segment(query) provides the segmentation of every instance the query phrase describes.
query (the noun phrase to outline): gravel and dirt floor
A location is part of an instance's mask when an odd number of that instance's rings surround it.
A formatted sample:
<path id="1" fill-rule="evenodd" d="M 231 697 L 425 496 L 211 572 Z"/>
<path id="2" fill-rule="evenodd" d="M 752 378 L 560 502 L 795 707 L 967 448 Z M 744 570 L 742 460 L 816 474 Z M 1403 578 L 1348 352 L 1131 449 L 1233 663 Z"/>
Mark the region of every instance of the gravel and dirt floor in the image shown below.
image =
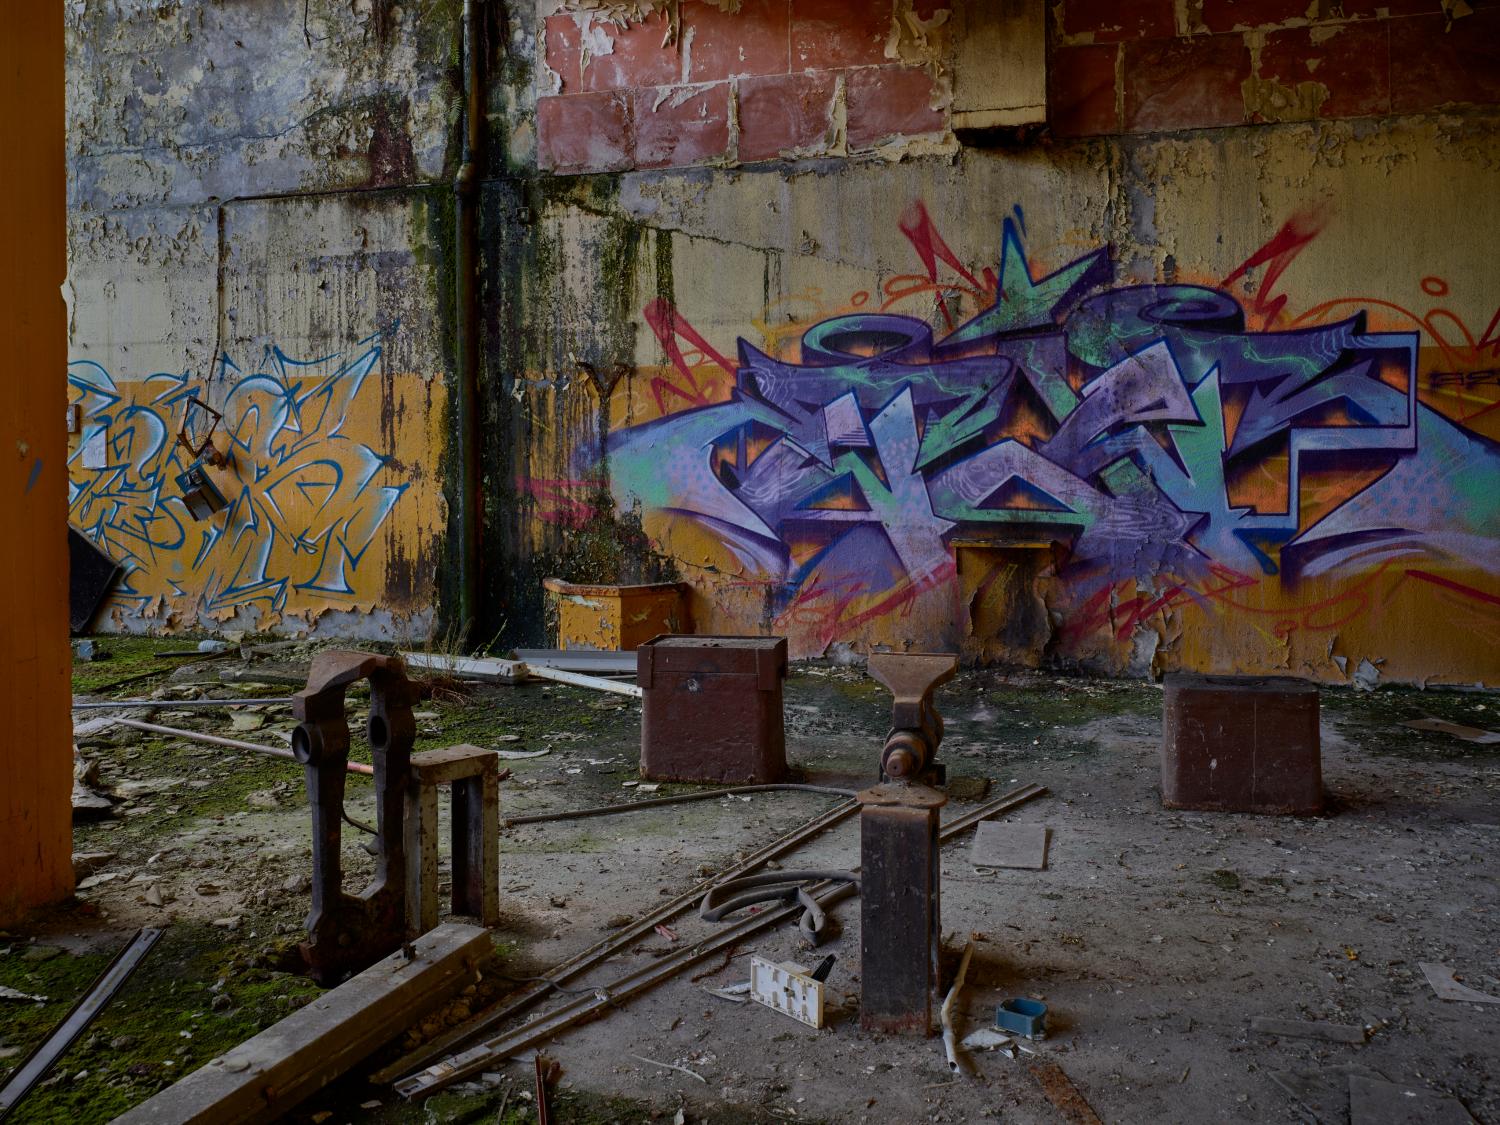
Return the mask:
<path id="1" fill-rule="evenodd" d="M 980 871 L 969 860 L 972 832 L 945 849 L 942 918 L 948 949 L 976 946 L 962 1005 L 964 1031 L 989 1023 L 999 999 L 1027 995 L 1047 1002 L 1051 1035 L 1012 1060 L 995 1051 L 974 1056 L 974 1076 L 950 1074 L 939 1041 L 874 1037 L 858 1030 L 858 902 L 841 904 L 836 935 L 817 951 L 801 948 L 794 927 L 775 931 L 557 1038 L 545 1051 L 562 1065 L 554 1122 L 1064 1122 L 1028 1064 L 1055 1062 L 1103 1122 L 1348 1121 L 1346 1108 L 1311 1114 L 1272 1077 L 1294 1073 L 1341 1082 L 1339 1067 L 1360 1066 L 1393 1082 L 1459 1099 L 1476 1120 L 1500 1125 L 1500 1006 L 1438 1000 L 1417 965 L 1446 964 L 1470 987 L 1500 997 L 1500 748 L 1401 725 L 1425 715 L 1500 730 L 1500 696 L 1473 692 L 1327 688 L 1321 697 L 1327 815 L 1303 819 L 1168 812 L 1159 805 L 1160 686 L 983 668 L 965 673 L 938 694 L 948 728 L 942 755 L 970 798 L 1037 782 L 1049 791 L 1006 817 L 1052 829 L 1047 869 Z M 64 1013 L 138 926 L 168 927 L 140 970 L 11 1120 L 104 1122 L 318 995 L 302 974 L 296 945 L 309 904 L 310 834 L 301 770 L 295 763 L 106 725 L 78 738 L 90 784 L 111 799 L 110 815 L 75 825 L 81 880 L 75 901 L 0 936 L 0 985 L 47 1001 L 0 999 L 0 1080 Z M 531 1060 L 522 1057 L 418 1104 L 366 1081 L 372 1070 L 749 852 L 827 809 L 837 797 L 777 792 L 507 830 L 502 839 L 502 921 L 484 982 L 299 1109 L 295 1122 L 534 1122 Z M 501 800 L 506 817 L 638 799 L 639 706 L 624 697 L 537 683 L 444 690 L 418 705 L 418 750 L 458 743 L 547 754 L 511 761 Z M 175 709 L 173 699 L 288 695 L 313 651 L 306 645 L 257 660 L 160 658 L 183 642 L 107 637 L 109 659 L 75 664 L 75 690 L 86 699 L 153 697 L 160 706 L 130 716 L 285 747 L 293 721 L 285 705 Z M 806 781 L 856 788 L 873 780 L 890 697 L 857 667 L 798 665 L 786 686 L 787 755 Z M 821 1030 L 706 992 L 748 979 L 750 954 L 810 964 L 834 952 L 829 1025 Z M 583 981 L 592 988 L 709 934 L 714 927 L 689 914 Z M 843 868 L 858 864 L 858 822 L 849 820 L 783 861 L 784 867 Z M 1255 1016 L 1364 1026 L 1364 1045 L 1269 1036 L 1250 1029 Z M 373 869 L 358 832 L 345 828 L 344 853 L 355 886 Z M 348 812 L 374 819 L 369 779 L 350 777 Z M 365 699 L 351 696 L 357 731 Z M 664 784 L 654 797 L 692 789 Z"/>

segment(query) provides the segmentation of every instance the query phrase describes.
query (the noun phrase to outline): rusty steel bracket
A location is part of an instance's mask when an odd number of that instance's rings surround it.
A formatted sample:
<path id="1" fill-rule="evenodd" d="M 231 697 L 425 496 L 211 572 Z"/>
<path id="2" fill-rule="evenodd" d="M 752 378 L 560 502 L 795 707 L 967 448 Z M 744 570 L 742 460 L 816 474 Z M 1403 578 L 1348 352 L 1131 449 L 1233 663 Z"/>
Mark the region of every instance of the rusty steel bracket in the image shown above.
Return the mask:
<path id="1" fill-rule="evenodd" d="M 306 688 L 293 696 L 293 714 L 299 721 L 291 745 L 296 759 L 304 764 L 313 824 L 312 908 L 307 920 L 308 939 L 300 949 L 313 977 L 322 985 L 336 984 L 399 948 L 406 936 L 407 857 L 405 847 L 404 802 L 410 779 L 410 758 L 416 730 L 411 708 L 416 695 L 399 659 L 368 653 L 328 650 L 315 656 Z M 346 687 L 367 678 L 372 686 L 367 732 L 372 754 L 377 809 L 376 874 L 368 886 L 356 895 L 344 893 L 341 857 L 341 826 L 350 735 L 345 713 Z"/>
<path id="2" fill-rule="evenodd" d="M 932 702 L 932 695 L 936 688 L 952 679 L 957 672 L 958 658 L 951 654 L 919 653 L 869 655 L 868 672 L 893 694 L 892 727 L 887 736 L 881 760 L 881 778 L 902 781 L 914 781 L 933 768 L 943 734 L 943 722 Z"/>

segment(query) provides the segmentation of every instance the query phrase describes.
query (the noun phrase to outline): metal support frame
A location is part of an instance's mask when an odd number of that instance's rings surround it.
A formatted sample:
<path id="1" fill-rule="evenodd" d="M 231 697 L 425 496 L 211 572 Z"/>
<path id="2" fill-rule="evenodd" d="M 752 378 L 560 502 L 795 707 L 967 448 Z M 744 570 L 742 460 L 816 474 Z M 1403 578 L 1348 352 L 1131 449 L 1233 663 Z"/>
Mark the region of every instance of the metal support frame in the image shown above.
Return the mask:
<path id="1" fill-rule="evenodd" d="M 400 947 L 405 937 L 407 862 L 405 849 L 404 800 L 410 777 L 410 756 L 416 733 L 412 709 L 415 694 L 399 659 L 368 653 L 335 650 L 318 654 L 311 667 L 307 687 L 293 697 L 293 713 L 300 722 L 293 735 L 292 752 L 304 765 L 313 825 L 312 908 L 307 921 L 308 939 L 300 948 L 315 980 L 324 985 L 336 984 Z M 358 896 L 343 892 L 340 844 L 350 734 L 344 711 L 346 687 L 364 678 L 371 682 L 371 698 L 367 731 L 372 753 L 377 811 L 377 874 Z"/>
<path id="2" fill-rule="evenodd" d="M 406 793 L 407 915 L 409 929 L 417 933 L 428 932 L 438 924 L 438 785 L 451 784 L 452 912 L 478 918 L 487 927 L 499 924 L 499 759 L 495 751 L 462 744 L 411 756 L 411 784 Z"/>

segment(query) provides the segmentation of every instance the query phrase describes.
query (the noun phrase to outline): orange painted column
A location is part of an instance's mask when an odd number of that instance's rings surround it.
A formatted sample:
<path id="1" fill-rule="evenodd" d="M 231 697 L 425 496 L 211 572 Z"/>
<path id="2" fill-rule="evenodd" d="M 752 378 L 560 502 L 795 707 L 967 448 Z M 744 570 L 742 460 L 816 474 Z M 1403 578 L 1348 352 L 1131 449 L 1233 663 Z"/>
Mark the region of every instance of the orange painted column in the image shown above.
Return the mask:
<path id="1" fill-rule="evenodd" d="M 0 926 L 34 906 L 60 900 L 72 892 L 70 654 L 68 637 L 66 312 L 60 289 L 66 274 L 66 235 L 63 5 L 42 3 L 9 6 L 0 40 L 0 341 L 0 525 L 5 529 L 0 548 Z"/>

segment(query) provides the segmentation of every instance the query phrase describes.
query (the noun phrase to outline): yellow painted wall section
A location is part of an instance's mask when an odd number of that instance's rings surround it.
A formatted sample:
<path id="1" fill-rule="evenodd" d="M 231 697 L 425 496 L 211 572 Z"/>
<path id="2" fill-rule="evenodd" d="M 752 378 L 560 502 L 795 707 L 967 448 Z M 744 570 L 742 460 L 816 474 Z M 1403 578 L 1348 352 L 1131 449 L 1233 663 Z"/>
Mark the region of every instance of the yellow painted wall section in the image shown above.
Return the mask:
<path id="1" fill-rule="evenodd" d="M 9 924 L 31 907 L 63 899 L 72 891 L 71 836 L 71 754 L 64 396 L 55 376 L 66 360 L 66 312 L 59 288 L 65 275 L 64 92 L 63 12 L 60 5 L 11 5 L 0 41 L 0 275 L 0 331 L 7 344 L 0 365 L 0 511 L 8 531 L 6 550 L 0 553 L 0 585 L 5 599 L 0 637 L 0 711 L 6 731 L 0 743 L 0 925 Z"/>
<path id="2" fill-rule="evenodd" d="M 83 410 L 83 429 L 70 448 L 71 519 L 128 570 L 103 611 L 119 625 L 145 622 L 164 631 L 187 627 L 307 630 L 329 613 L 382 614 L 363 623 L 363 631 L 397 636 L 426 629 L 412 619 L 428 611 L 444 512 L 439 464 L 445 445 L 445 387 L 440 379 L 382 370 L 384 336 L 377 335 L 308 362 L 267 347 L 258 362 L 227 369 L 208 382 L 166 373 L 120 381 L 97 362 L 77 361 L 69 365 L 69 397 Z M 225 415 L 220 431 L 230 463 L 206 470 L 228 505 L 204 520 L 192 517 L 176 480 L 194 458 L 175 440 L 192 394 L 204 399 Z M 361 622 L 350 618 L 344 628 L 361 631 Z"/>

